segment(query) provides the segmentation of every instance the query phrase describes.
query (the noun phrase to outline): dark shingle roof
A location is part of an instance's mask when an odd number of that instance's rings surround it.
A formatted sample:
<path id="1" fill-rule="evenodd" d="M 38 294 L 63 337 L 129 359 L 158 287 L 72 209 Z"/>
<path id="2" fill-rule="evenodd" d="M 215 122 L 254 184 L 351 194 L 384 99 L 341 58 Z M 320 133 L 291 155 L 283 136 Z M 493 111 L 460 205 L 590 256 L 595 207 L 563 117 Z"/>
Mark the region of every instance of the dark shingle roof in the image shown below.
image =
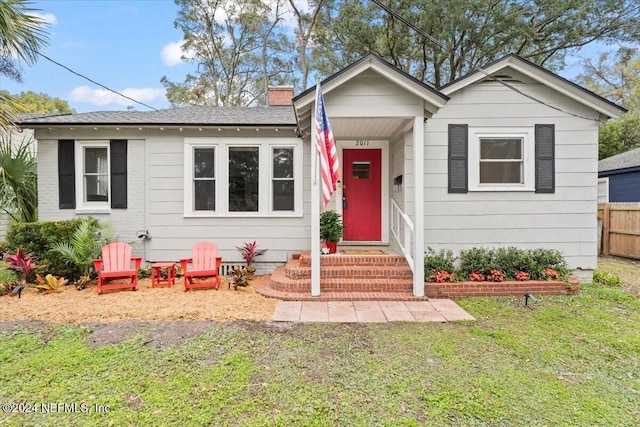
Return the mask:
<path id="1" fill-rule="evenodd" d="M 296 125 L 295 117 L 292 106 L 250 107 L 218 107 L 192 106 L 186 107 L 144 112 L 132 111 L 105 111 L 74 114 L 40 115 L 29 114 L 21 117 L 19 124 L 24 127 L 36 125 L 163 125 L 206 126 L 245 125 L 249 126 L 256 125 Z"/>
<path id="2" fill-rule="evenodd" d="M 630 168 L 640 166 L 640 148 L 637 148 L 605 159 L 599 161 L 598 166 L 598 171 L 601 172 Z"/>

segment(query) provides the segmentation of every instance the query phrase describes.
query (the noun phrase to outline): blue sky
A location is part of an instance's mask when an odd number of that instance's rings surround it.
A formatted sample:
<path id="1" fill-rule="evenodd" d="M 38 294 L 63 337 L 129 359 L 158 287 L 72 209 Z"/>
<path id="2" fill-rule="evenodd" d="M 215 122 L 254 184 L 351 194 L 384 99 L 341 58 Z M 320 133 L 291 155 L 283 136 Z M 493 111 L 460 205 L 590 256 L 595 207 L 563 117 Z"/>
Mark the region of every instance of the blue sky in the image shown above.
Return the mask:
<path id="1" fill-rule="evenodd" d="M 172 26 L 179 10 L 172 0 L 110 0 L 50 0 L 32 2 L 30 7 L 41 10 L 37 13 L 48 22 L 49 44 L 42 53 L 54 60 L 112 89 L 159 109 L 169 107 L 160 79 L 166 75 L 171 81 L 182 81 L 192 66 L 179 61 L 179 43 L 183 34 Z M 0 76 L 0 89 L 14 93 L 32 91 L 67 100 L 70 106 L 78 112 L 105 110 L 123 110 L 132 104 L 138 111 L 148 111 L 148 108 L 110 93 L 61 67 L 41 58 L 35 65 L 23 67 L 23 83 L 16 83 L 4 76 Z"/>
<path id="2" fill-rule="evenodd" d="M 179 8 L 171 0 L 49 0 L 32 2 L 30 7 L 41 10 L 37 13 L 48 22 L 49 44 L 43 51 L 46 56 L 112 89 L 158 109 L 169 108 L 160 79 L 165 75 L 172 81 L 182 82 L 188 72 L 192 71 L 192 66 L 179 60 L 182 33 L 173 26 Z M 32 91 L 67 100 L 70 106 L 78 112 L 109 110 L 124 110 L 131 105 L 141 112 L 149 109 L 112 93 L 44 59 L 40 59 L 35 65 L 23 68 L 23 83 L 17 83 L 0 75 L 0 89 L 16 94 L 23 91 Z M 568 58 L 568 67 L 559 74 L 572 80 L 580 71 L 576 58 Z"/>

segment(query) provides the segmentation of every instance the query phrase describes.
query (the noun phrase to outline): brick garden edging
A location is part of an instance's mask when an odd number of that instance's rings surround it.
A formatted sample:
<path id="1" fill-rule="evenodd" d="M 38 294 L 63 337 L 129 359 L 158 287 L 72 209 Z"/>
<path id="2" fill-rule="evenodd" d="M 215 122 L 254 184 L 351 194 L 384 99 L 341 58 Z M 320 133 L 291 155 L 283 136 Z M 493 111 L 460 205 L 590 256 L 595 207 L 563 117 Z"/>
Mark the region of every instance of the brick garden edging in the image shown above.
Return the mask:
<path id="1" fill-rule="evenodd" d="M 432 298 L 477 297 L 480 296 L 522 296 L 526 293 L 530 293 L 534 295 L 576 295 L 579 291 L 579 281 L 574 278 L 570 278 L 568 287 L 567 282 L 559 281 L 547 281 L 543 280 L 533 281 L 514 281 L 492 282 L 488 281 L 478 282 L 471 281 L 447 283 L 425 283 L 425 296 Z"/>

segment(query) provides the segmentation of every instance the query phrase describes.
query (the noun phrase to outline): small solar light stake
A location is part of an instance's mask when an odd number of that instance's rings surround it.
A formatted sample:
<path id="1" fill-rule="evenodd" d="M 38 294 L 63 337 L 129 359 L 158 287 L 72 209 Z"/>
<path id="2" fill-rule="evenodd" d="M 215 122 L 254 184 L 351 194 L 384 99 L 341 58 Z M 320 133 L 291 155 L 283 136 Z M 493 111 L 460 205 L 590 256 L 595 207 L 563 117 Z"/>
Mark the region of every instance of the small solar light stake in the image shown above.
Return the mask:
<path id="1" fill-rule="evenodd" d="M 526 293 L 524 294 L 525 298 L 525 306 L 529 307 L 528 304 L 530 298 L 532 302 L 537 302 L 538 300 L 530 293 Z"/>

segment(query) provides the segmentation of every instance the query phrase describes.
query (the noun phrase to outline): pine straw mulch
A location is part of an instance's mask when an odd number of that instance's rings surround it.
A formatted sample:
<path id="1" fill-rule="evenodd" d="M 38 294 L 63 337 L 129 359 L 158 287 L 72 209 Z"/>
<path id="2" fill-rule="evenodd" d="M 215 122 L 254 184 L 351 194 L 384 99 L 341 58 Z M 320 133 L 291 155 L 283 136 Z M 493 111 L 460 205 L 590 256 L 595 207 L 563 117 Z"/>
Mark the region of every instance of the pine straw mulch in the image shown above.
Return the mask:
<path id="1" fill-rule="evenodd" d="M 259 281 L 268 280 L 270 276 L 258 276 L 251 280 L 249 286 L 235 290 L 228 288 L 224 276 L 219 290 L 211 289 L 200 289 L 184 292 L 181 278 L 177 278 L 175 286 L 151 288 L 150 278 L 139 280 L 138 291 L 120 290 L 104 292 L 98 295 L 96 285 L 91 285 L 80 292 L 72 286 L 64 286 L 61 291 L 48 294 L 29 288 L 23 290 L 21 298 L 14 296 L 0 296 L 0 322 L 25 321 L 45 321 L 69 324 L 83 324 L 89 322 L 121 322 L 134 320 L 148 322 L 177 321 L 219 321 L 248 320 L 261 321 L 270 320 L 278 300 L 266 298 L 255 292 L 254 287 Z"/>

